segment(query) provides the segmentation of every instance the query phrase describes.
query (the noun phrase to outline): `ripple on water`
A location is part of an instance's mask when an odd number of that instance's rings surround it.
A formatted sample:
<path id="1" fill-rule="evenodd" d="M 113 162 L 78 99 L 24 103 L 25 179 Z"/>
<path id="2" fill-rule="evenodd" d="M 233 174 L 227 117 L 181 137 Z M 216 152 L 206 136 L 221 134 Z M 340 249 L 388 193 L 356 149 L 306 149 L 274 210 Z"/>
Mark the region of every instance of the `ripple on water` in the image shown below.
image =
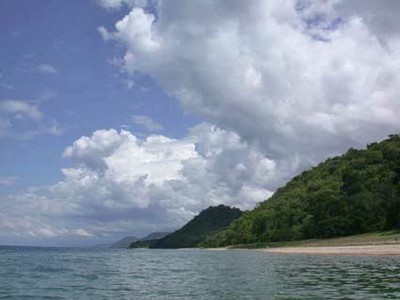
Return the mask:
<path id="1" fill-rule="evenodd" d="M 217 252 L 200 250 L 187 251 L 173 250 L 142 250 L 122 251 L 118 250 L 96 251 L 73 249 L 21 249 L 17 247 L 12 249 L 0 249 L 0 299 L 165 299 L 286 299 L 400 299 L 400 259 L 385 257 L 354 257 L 275 255 L 252 251 L 221 251 Z"/>

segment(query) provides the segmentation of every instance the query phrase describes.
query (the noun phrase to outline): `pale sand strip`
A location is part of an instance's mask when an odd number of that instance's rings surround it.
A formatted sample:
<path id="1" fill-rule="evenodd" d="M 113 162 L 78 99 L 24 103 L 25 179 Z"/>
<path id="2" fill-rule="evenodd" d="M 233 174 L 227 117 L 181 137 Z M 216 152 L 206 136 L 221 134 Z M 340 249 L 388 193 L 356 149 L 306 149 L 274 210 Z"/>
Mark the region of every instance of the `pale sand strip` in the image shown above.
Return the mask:
<path id="1" fill-rule="evenodd" d="M 291 247 L 273 248 L 269 248 L 259 249 L 262 251 L 270 253 L 289 254 L 305 254 L 328 255 L 376 255 L 380 256 L 391 255 L 400 255 L 400 244 L 374 245 L 352 246 L 341 246 L 319 247 Z"/>

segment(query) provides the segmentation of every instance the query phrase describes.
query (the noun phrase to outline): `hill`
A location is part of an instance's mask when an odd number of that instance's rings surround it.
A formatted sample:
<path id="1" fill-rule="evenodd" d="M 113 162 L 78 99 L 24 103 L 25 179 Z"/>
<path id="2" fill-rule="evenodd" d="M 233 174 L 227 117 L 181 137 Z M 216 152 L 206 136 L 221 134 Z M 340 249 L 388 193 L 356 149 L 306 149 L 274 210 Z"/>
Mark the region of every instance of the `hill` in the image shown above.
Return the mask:
<path id="1" fill-rule="evenodd" d="M 170 234 L 169 232 L 154 232 L 130 244 L 129 248 L 150 248 L 151 245 L 153 245 L 159 240 Z"/>
<path id="2" fill-rule="evenodd" d="M 127 236 L 111 245 L 110 247 L 113 248 L 129 248 L 130 245 L 134 242 L 138 240 L 138 238 L 134 236 Z"/>
<path id="3" fill-rule="evenodd" d="M 163 238 L 171 233 L 172 232 L 152 232 L 146 236 L 139 239 L 139 241 L 144 241 L 155 240 Z"/>
<path id="4" fill-rule="evenodd" d="M 157 242 L 149 246 L 152 248 L 185 248 L 196 247 L 205 237 L 226 227 L 234 220 L 241 216 L 242 212 L 238 209 L 223 205 L 213 207 L 211 206 L 200 213 L 180 229 L 157 241 Z"/>
<path id="5" fill-rule="evenodd" d="M 206 238 L 200 245 L 210 247 L 258 243 L 264 243 L 345 236 L 392 229 L 399 227 L 400 217 L 400 135 L 391 135 L 389 139 L 368 145 L 367 149 L 360 150 L 350 149 L 344 155 L 329 159 L 315 167 L 302 173 L 294 178 L 281 188 L 269 199 L 259 204 L 254 210 L 246 212 L 238 219 L 233 221 L 228 228 Z"/>

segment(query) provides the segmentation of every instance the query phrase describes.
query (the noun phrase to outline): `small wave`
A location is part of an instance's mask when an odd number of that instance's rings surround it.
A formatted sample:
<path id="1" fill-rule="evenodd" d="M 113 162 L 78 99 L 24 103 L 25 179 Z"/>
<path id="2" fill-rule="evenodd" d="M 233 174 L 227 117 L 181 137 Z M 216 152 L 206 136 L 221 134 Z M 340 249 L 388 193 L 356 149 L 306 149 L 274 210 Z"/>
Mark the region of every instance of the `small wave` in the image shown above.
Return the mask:
<path id="1" fill-rule="evenodd" d="M 65 272 L 72 271 L 72 270 L 68 268 L 62 267 L 48 266 L 40 265 L 33 269 L 34 272 Z"/>
<path id="2" fill-rule="evenodd" d="M 96 274 L 75 274 L 75 276 L 76 276 L 90 280 L 95 280 L 99 278 Z"/>

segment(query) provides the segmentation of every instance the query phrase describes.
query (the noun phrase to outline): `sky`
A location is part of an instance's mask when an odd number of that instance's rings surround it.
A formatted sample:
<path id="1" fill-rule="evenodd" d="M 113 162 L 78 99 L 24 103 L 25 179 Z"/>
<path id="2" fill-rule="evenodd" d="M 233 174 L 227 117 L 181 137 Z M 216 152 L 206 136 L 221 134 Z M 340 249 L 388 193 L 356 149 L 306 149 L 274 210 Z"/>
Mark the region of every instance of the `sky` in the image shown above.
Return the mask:
<path id="1" fill-rule="evenodd" d="M 0 6 L 0 244 L 35 245 L 90 245 L 117 240 L 128 235 L 142 236 L 154 231 L 171 231 L 177 229 L 202 210 L 211 205 L 223 204 L 249 209 L 272 195 L 275 190 L 300 172 L 351 147 L 359 148 L 400 131 L 400 88 L 400 2 L 389 0 L 266 0 L 234 1 L 134 0 L 37 1 L 3 0 Z"/>

